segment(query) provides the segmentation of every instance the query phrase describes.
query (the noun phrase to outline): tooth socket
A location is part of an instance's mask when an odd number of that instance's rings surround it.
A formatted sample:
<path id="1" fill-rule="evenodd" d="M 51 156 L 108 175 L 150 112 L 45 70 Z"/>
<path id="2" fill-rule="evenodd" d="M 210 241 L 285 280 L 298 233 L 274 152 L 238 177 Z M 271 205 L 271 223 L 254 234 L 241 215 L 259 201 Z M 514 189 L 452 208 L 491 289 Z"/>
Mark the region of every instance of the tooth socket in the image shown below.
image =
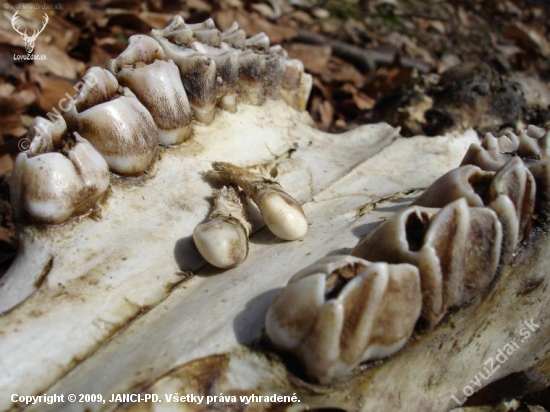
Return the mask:
<path id="1" fill-rule="evenodd" d="M 349 256 L 332 256 L 321 260 L 294 275 L 286 286 L 276 297 L 266 315 L 266 336 L 279 349 L 293 353 L 303 364 L 310 379 L 323 384 L 343 377 L 360 362 L 389 356 L 402 348 L 412 332 L 421 310 L 420 281 L 418 271 L 413 265 L 389 265 L 385 263 L 373 263 Z"/>
<path id="2" fill-rule="evenodd" d="M 495 212 L 488 208 L 469 208 L 465 199 L 461 198 L 440 209 L 427 208 L 414 206 L 397 213 L 360 241 L 350 254 L 372 261 L 385 261 L 391 263 L 409 263 L 418 267 L 420 273 L 423 301 L 422 316 L 429 328 L 433 328 L 442 318 L 449 308 L 461 305 L 478 295 L 486 288 L 495 276 L 500 257 L 502 237 L 502 228 Z"/>

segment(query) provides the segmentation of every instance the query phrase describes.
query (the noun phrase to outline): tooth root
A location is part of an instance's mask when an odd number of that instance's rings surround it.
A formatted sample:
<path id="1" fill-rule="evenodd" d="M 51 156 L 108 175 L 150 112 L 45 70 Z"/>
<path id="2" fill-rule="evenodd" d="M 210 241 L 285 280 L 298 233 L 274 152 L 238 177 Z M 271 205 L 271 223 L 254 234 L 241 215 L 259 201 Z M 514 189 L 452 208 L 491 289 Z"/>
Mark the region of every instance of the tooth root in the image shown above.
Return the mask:
<path id="1" fill-rule="evenodd" d="M 494 176 L 494 172 L 487 172 L 483 171 L 478 167 L 470 165 L 466 165 L 450 171 L 438 179 L 425 190 L 413 204 L 426 207 L 433 207 L 440 208 L 460 198 L 465 198 L 469 206 L 474 207 L 482 207 L 491 182 Z"/>
<path id="2" fill-rule="evenodd" d="M 112 91 L 112 79 L 116 83 L 116 79 L 109 71 L 103 70 L 97 78 L 99 79 L 94 88 L 86 90 L 82 89 L 74 103 L 65 114 L 65 120 L 69 129 L 80 134 L 90 142 L 103 156 L 112 170 L 117 173 L 127 175 L 138 174 L 143 172 L 149 168 L 156 154 L 157 144 L 157 129 L 152 116 L 129 89 L 123 88 L 120 94 L 106 94 L 106 90 Z M 107 83 L 101 81 L 102 74 Z M 80 111 L 79 107 L 87 108 Z M 90 101 L 96 103 L 91 106 Z"/>
<path id="3" fill-rule="evenodd" d="M 95 203 L 108 189 L 110 177 L 107 163 L 88 142 L 83 139 L 79 139 L 74 147 L 69 150 L 68 158 L 60 153 L 48 153 L 40 154 L 30 158 L 24 153 L 19 155 L 15 163 L 11 187 L 12 203 L 17 209 L 16 219 L 22 219 L 25 214 L 32 220 L 41 223 L 57 224 L 62 223 L 74 215 L 85 211 L 92 207 Z"/>
<path id="4" fill-rule="evenodd" d="M 243 102 L 255 105 L 261 105 L 265 100 L 265 93 L 263 85 L 266 68 L 266 64 L 265 57 L 248 50 L 241 53 L 238 58 L 239 68 L 238 85 L 239 83 L 239 97 Z"/>

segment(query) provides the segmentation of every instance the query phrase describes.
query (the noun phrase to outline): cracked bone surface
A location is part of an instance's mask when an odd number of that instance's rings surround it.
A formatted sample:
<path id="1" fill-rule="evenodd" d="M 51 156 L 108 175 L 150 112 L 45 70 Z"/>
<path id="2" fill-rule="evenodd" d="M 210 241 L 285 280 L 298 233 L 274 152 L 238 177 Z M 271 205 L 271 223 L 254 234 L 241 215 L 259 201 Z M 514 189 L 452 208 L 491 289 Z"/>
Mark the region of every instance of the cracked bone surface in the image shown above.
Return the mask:
<path id="1" fill-rule="evenodd" d="M 186 76 L 201 67 L 207 71 L 198 75 L 199 83 L 182 81 L 195 117 L 191 138 L 176 146 L 157 148 L 157 128 L 152 116 L 124 117 L 127 107 L 105 108 L 104 104 L 130 99 L 132 105 L 144 107 L 132 91 L 121 88 L 112 73 L 95 68 L 103 88 L 83 88 L 83 98 L 66 117 L 69 132 L 79 131 L 104 156 L 112 171 L 122 174 L 148 170 L 137 178 L 111 174 L 109 191 L 101 206 L 101 216 L 91 213 L 55 226 L 20 222 L 20 251 L 10 270 L 0 279 L 0 354 L 0 388 L 0 410 L 19 409 L 11 400 L 11 394 L 101 394 L 107 402 L 40 404 L 27 407 L 30 411 L 137 410 L 206 410 L 213 405 L 160 403 L 119 405 L 108 400 L 112 394 L 139 392 L 163 394 L 296 394 L 301 402 L 291 405 L 251 404 L 247 408 L 277 407 L 298 410 L 319 407 L 338 407 L 347 410 L 448 410 L 457 405 L 451 395 L 463 400 L 462 388 L 478 375 L 488 357 L 517 335 L 526 319 L 542 325 L 490 378 L 480 380 L 479 390 L 509 375 L 520 373 L 531 386 L 541 385 L 548 367 L 550 299 L 545 294 L 548 270 L 544 262 L 550 258 L 549 239 L 544 231 L 533 230 L 512 262 L 500 268 L 497 280 L 467 306 L 444 318 L 432 332 L 415 335 L 393 357 L 375 365 L 356 367 L 344 382 L 320 386 L 307 383 L 287 370 L 279 357 L 245 347 L 261 336 L 266 310 L 293 274 L 328 255 L 347 253 L 363 236 L 414 200 L 410 190 L 427 187 L 440 176 L 459 165 L 470 144 L 479 142 L 475 132 L 435 137 L 400 138 L 396 129 L 384 124 L 363 126 L 339 136 L 316 131 L 304 109 L 311 82 L 299 62 L 286 59 L 284 52 L 260 36 L 247 41 L 236 26 L 220 34 L 210 20 L 200 25 L 187 25 L 177 16 L 161 34 L 153 33 L 166 54 Z M 193 229 L 208 216 L 212 186 L 204 177 L 215 161 L 228 162 L 272 176 L 302 205 L 310 224 L 306 236 L 292 243 L 279 241 L 254 214 L 248 257 L 240 266 L 222 272 L 205 264 L 192 242 Z M 129 166 L 110 156 L 111 147 L 85 134 L 85 121 L 96 122 L 100 108 L 127 127 L 143 120 L 150 135 L 135 138 L 139 148 Z M 215 57 L 225 49 L 237 53 L 246 49 L 265 57 L 265 72 L 275 76 L 266 80 L 264 100 L 256 78 L 226 77 L 237 87 L 213 87 L 208 81 L 213 66 L 232 67 L 240 61 Z M 538 189 L 545 170 L 543 150 L 536 174 L 528 164 L 537 184 L 537 199 L 549 197 Z M 133 140 L 127 133 L 113 137 L 120 147 Z M 36 143 L 37 151 L 56 150 L 54 145 Z M 543 139 L 543 131 L 531 128 L 532 138 Z M 121 132 L 99 124 L 110 135 Z M 502 167 L 506 159 L 496 159 L 496 170 Z M 239 87 L 249 87 L 240 99 Z M 218 51 L 199 47 L 199 42 Z"/>

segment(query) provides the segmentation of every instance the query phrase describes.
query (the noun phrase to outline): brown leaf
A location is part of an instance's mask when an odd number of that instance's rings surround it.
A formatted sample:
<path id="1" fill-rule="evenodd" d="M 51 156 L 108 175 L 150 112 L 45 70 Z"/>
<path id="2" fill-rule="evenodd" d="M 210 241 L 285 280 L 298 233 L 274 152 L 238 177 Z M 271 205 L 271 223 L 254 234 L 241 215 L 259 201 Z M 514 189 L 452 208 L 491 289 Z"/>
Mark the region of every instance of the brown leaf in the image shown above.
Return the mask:
<path id="1" fill-rule="evenodd" d="M 299 43 L 292 43 L 287 48 L 290 57 L 301 60 L 304 64 L 305 69 L 309 72 L 319 74 L 327 71 L 328 69 L 327 65 L 332 53 L 332 48 L 328 45 L 315 45 Z"/>

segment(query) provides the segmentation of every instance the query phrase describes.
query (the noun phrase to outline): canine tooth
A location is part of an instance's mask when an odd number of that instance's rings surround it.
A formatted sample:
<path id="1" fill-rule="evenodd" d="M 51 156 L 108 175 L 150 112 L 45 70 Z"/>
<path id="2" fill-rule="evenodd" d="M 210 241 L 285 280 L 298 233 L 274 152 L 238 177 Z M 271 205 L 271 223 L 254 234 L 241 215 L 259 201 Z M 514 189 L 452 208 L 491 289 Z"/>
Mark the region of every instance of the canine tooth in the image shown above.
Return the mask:
<path id="1" fill-rule="evenodd" d="M 277 236 L 281 239 L 286 240 L 295 240 L 303 237 L 307 233 L 308 225 L 306 216 L 298 202 L 289 195 L 283 191 L 278 183 L 264 178 L 243 168 L 228 163 L 220 162 L 213 162 L 212 165 L 214 171 L 218 173 L 222 180 L 241 187 L 248 197 L 252 199 L 259 208 L 268 228 Z"/>
<path id="2" fill-rule="evenodd" d="M 103 156 L 113 171 L 120 174 L 129 175 L 142 173 L 150 166 L 156 153 L 157 145 L 157 129 L 152 116 L 132 92 L 127 88 L 118 89 L 116 78 L 108 70 L 93 68 L 94 73 L 99 80 L 94 87 L 82 89 L 69 109 L 65 114 L 65 119 L 69 130 L 78 132 L 90 142 Z"/>
<path id="3" fill-rule="evenodd" d="M 60 153 L 48 153 L 38 154 L 33 157 L 28 157 L 26 153 L 21 153 L 15 162 L 11 187 L 12 206 L 17 219 L 21 219 L 25 213 L 33 220 L 40 223 L 61 223 L 78 213 L 81 213 L 90 208 L 108 190 L 110 178 L 108 166 L 103 158 L 90 143 L 81 137 L 77 137 L 75 145 L 69 150 L 67 157 Z"/>
<path id="4" fill-rule="evenodd" d="M 192 129 L 191 123 L 192 119 L 191 111 L 187 97 L 181 81 L 179 70 L 172 61 L 163 61 L 165 54 L 159 43 L 150 37 L 141 35 L 130 36 L 128 48 L 116 58 L 110 61 L 108 68 L 114 74 L 121 85 L 130 88 L 151 114 L 158 128 L 159 142 L 164 145 L 172 145 L 182 143 L 191 135 Z"/>
<path id="5" fill-rule="evenodd" d="M 465 199 L 461 198 L 449 204 L 440 210 L 415 206 L 395 214 L 360 241 L 352 251 L 352 255 L 373 261 L 386 261 L 390 263 L 411 263 L 419 268 L 422 288 L 423 302 L 422 316 L 427 322 L 429 327 L 435 326 L 441 319 L 448 308 L 462 304 L 470 299 L 486 287 L 495 275 L 501 253 L 502 228 L 495 212 L 487 208 L 469 208 Z M 454 233 L 450 238 L 448 233 Z"/>
<path id="6" fill-rule="evenodd" d="M 399 350 L 411 335 L 421 310 L 421 295 L 418 269 L 410 264 L 391 265 L 384 263 L 372 263 L 365 260 L 349 256 L 333 256 L 322 259 L 294 275 L 272 303 L 266 315 L 265 327 L 266 335 L 279 349 L 291 352 L 298 357 L 303 364 L 309 377 L 317 382 L 326 383 L 342 377 L 361 362 L 389 356 Z"/>
<path id="7" fill-rule="evenodd" d="M 211 264 L 219 268 L 232 268 L 243 262 L 248 254 L 248 237 L 250 230 L 250 225 L 247 221 L 242 203 L 234 187 L 224 188 L 214 191 L 214 206 L 208 221 L 197 226 L 193 232 L 194 242 L 202 256 Z"/>

